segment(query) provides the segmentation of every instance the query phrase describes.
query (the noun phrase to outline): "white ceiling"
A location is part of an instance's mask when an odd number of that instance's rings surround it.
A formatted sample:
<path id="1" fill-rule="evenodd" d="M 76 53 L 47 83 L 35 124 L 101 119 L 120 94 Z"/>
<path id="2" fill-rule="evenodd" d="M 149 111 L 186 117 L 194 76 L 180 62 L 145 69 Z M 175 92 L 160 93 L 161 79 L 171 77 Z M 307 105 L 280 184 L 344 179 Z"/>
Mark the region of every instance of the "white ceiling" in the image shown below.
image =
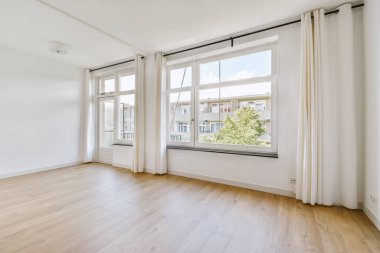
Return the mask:
<path id="1" fill-rule="evenodd" d="M 329 9 L 347 1 L 348 0 L 106 0 L 0 0 L 0 43 L 10 48 L 49 57 L 83 67 L 92 67 L 118 61 L 132 57 L 135 53 L 148 54 L 158 51 L 167 51 L 238 32 L 244 30 L 275 22 L 279 20 L 295 17 L 305 11 L 321 7 Z M 69 46 L 69 55 L 55 55 L 48 51 L 48 41 L 59 41 Z"/>

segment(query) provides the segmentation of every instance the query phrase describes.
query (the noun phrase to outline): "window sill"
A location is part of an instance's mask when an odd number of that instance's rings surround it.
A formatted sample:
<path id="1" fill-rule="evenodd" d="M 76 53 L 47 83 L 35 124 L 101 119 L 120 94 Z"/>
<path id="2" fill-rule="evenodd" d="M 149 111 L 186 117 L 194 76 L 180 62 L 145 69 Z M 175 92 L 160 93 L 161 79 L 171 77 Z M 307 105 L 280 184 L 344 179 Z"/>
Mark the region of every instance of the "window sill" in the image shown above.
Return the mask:
<path id="1" fill-rule="evenodd" d="M 133 144 L 123 143 L 115 143 L 111 145 L 116 146 L 128 146 L 133 147 Z"/>
<path id="2" fill-rule="evenodd" d="M 237 155 L 254 156 L 263 157 L 274 158 L 278 158 L 278 153 L 266 152 L 255 152 L 249 151 L 229 150 L 220 149 L 202 148 L 189 147 L 181 146 L 175 146 L 169 145 L 168 144 L 167 149 L 186 150 L 192 151 L 207 152 L 215 153 L 232 154 Z"/>

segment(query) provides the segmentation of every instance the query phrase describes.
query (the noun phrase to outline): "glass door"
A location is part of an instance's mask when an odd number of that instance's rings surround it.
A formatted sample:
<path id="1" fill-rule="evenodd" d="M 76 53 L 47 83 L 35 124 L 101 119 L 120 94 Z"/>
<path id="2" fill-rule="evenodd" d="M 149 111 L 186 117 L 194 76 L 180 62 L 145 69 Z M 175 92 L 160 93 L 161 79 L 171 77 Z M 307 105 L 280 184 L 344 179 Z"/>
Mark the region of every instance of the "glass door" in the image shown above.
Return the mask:
<path id="1" fill-rule="evenodd" d="M 114 120 L 114 98 L 101 98 L 98 105 L 99 111 L 99 118 L 98 125 L 99 123 L 98 140 L 99 140 L 98 147 L 99 147 L 98 154 L 98 158 L 100 162 L 112 163 L 112 146 L 114 142 L 115 121 Z"/>

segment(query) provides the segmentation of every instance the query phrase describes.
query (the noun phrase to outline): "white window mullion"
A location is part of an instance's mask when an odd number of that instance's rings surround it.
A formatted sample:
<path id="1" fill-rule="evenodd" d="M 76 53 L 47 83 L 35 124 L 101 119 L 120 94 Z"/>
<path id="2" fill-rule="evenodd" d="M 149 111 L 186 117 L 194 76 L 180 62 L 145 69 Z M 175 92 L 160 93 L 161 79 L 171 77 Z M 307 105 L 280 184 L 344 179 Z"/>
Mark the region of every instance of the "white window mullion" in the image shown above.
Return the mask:
<path id="1" fill-rule="evenodd" d="M 198 114 L 199 110 L 198 105 L 198 99 L 199 75 L 199 65 L 194 62 L 193 63 L 193 70 L 194 68 L 193 75 L 193 90 L 192 109 L 193 107 L 192 113 L 193 125 L 194 123 L 193 132 L 193 137 L 192 144 L 194 148 L 197 144 L 198 138 L 198 125 L 199 127 Z"/>
<path id="2" fill-rule="evenodd" d="M 221 63 L 219 60 L 218 64 L 219 70 L 219 80 L 218 101 L 218 123 L 217 123 L 219 126 L 218 132 L 220 130 L 221 120 L 221 84 L 220 86 L 221 82 Z"/>
<path id="3" fill-rule="evenodd" d="M 118 97 L 119 89 L 119 77 L 118 73 L 116 73 L 115 78 L 115 85 L 114 104 L 114 126 L 115 124 L 114 131 L 114 144 L 117 142 L 119 133 L 120 133 L 119 114 L 119 95 Z"/>
<path id="4" fill-rule="evenodd" d="M 192 89 L 192 87 L 181 87 L 183 88 L 178 88 L 168 89 L 167 91 L 171 93 L 178 93 L 182 92 L 191 91 Z"/>
<path id="5" fill-rule="evenodd" d="M 223 87 L 227 87 L 241 85 L 252 84 L 261 83 L 270 82 L 273 80 L 273 76 L 268 76 L 266 77 L 254 78 L 238 80 L 234 81 L 223 82 L 219 83 L 215 83 L 199 85 L 199 89 L 206 89 Z"/>
<path id="6" fill-rule="evenodd" d="M 121 95 L 126 95 L 135 94 L 135 91 L 133 90 L 131 91 L 123 91 L 118 93 L 119 97 Z"/>

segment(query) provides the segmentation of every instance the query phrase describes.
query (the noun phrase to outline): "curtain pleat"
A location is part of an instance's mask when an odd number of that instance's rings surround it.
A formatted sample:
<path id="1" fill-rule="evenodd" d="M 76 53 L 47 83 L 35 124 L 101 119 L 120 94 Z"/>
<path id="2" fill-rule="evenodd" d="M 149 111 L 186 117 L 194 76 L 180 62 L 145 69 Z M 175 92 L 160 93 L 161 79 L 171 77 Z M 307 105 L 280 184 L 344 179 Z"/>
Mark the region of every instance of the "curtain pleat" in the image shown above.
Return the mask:
<path id="1" fill-rule="evenodd" d="M 167 173 L 167 161 L 166 138 L 167 138 L 166 133 L 166 82 L 165 59 L 162 53 L 156 53 L 155 58 L 155 111 L 155 159 L 154 174 L 163 174 Z"/>
<path id="2" fill-rule="evenodd" d="M 134 130 L 133 153 L 133 160 L 132 171 L 136 173 L 144 171 L 144 152 L 145 154 L 144 145 L 144 139 L 145 133 L 144 118 L 145 114 L 144 107 L 145 98 L 144 87 L 144 61 L 142 55 L 137 55 L 135 59 L 135 77 L 136 75 L 135 84 L 135 97 L 134 120 Z"/>
<path id="3" fill-rule="evenodd" d="M 296 197 L 305 203 L 331 205 L 336 204 L 343 205 L 349 208 L 357 208 L 357 163 L 356 159 L 357 153 L 356 133 L 355 108 L 354 48 L 353 25 L 351 4 L 346 4 L 339 7 L 339 12 L 330 23 L 336 21 L 336 29 L 330 29 L 328 33 L 326 29 L 325 11 L 321 9 L 306 13 L 301 16 L 301 75 L 299 105 L 298 146 L 297 161 L 297 176 Z"/>
<path id="4" fill-rule="evenodd" d="M 95 118 L 96 120 L 95 113 L 95 84 L 92 76 L 89 69 L 85 69 L 84 78 L 84 116 L 83 147 L 83 162 L 85 163 L 89 162 L 93 162 L 94 160 L 96 146 L 95 123 L 96 125 Z"/>

